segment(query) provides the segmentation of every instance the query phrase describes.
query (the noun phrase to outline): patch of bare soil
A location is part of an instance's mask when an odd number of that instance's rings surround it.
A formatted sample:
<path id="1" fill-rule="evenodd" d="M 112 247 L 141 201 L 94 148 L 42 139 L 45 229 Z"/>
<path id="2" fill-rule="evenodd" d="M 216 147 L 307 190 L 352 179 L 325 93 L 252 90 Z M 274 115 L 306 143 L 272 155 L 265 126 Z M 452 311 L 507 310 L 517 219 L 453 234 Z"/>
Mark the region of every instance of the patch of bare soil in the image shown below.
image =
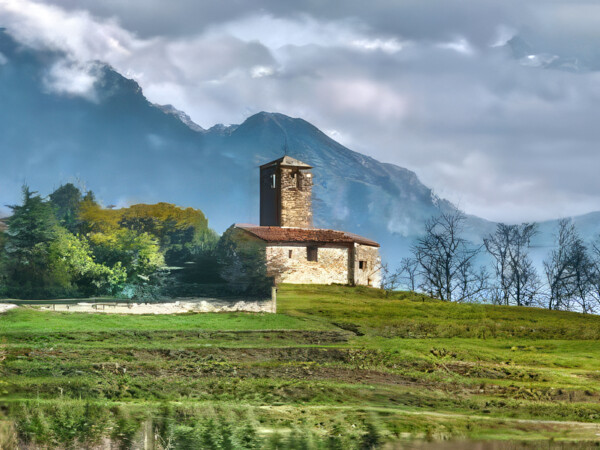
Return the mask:
<path id="1" fill-rule="evenodd" d="M 540 388 L 520 386 L 485 386 L 485 392 L 505 398 L 518 399 L 548 401 L 558 401 L 572 403 L 600 403 L 600 393 L 588 390 L 544 388 Z"/>
<path id="2" fill-rule="evenodd" d="M 466 377 L 496 379 L 506 379 L 518 381 L 546 381 L 541 373 L 522 368 L 498 365 L 483 364 L 475 362 L 454 361 L 442 362 L 437 364 L 449 371 Z"/>
<path id="3" fill-rule="evenodd" d="M 525 442 L 511 441 L 479 441 L 456 440 L 450 441 L 395 443 L 384 446 L 384 450 L 478 450 L 574 450 L 595 448 L 599 447 L 593 442 L 565 442 L 529 441 Z"/>
<path id="4" fill-rule="evenodd" d="M 117 331 L 79 332 L 69 332 L 33 333 L 29 332 L 17 333 L 11 333 L 7 338 L 8 342 L 15 344 L 20 342 L 29 344 L 33 341 L 40 343 L 78 342 L 85 343 L 111 341 L 117 341 L 135 346 L 136 341 L 144 341 L 148 342 L 170 340 L 185 341 L 189 340 L 191 344 L 196 344 L 200 341 L 227 342 L 238 342 L 263 340 L 273 342 L 282 341 L 292 341 L 298 345 L 325 345 L 347 342 L 353 333 L 345 331 L 265 330 L 221 331 L 186 330 L 182 331 L 172 330 L 142 331 Z"/>

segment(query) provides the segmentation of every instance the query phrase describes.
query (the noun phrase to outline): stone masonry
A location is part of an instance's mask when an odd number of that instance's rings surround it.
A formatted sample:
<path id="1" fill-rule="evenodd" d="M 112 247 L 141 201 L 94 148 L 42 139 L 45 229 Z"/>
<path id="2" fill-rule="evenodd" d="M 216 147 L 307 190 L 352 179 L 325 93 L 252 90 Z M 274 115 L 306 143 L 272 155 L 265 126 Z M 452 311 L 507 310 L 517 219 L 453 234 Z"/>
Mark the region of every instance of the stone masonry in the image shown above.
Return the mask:
<path id="1" fill-rule="evenodd" d="M 312 179 L 311 166 L 288 156 L 283 157 L 260 167 L 260 226 L 293 227 L 312 227 Z"/>
<path id="2" fill-rule="evenodd" d="M 277 283 L 308 284 L 351 284 L 349 277 L 349 248 L 345 246 L 326 245 L 318 247 L 318 261 L 309 261 L 307 257 L 308 246 L 289 245 L 275 245 L 266 247 L 267 270 L 269 275 L 274 276 Z"/>
<path id="3" fill-rule="evenodd" d="M 351 265 L 353 273 L 351 277 L 353 284 L 370 286 L 380 288 L 381 286 L 381 259 L 379 253 L 379 248 L 355 243 L 353 248 Z"/>
<path id="4" fill-rule="evenodd" d="M 280 172 L 281 218 L 281 226 L 286 227 L 312 227 L 312 210 L 311 206 L 312 184 L 312 175 L 309 169 L 302 170 L 297 168 L 287 167 L 281 167 Z"/>

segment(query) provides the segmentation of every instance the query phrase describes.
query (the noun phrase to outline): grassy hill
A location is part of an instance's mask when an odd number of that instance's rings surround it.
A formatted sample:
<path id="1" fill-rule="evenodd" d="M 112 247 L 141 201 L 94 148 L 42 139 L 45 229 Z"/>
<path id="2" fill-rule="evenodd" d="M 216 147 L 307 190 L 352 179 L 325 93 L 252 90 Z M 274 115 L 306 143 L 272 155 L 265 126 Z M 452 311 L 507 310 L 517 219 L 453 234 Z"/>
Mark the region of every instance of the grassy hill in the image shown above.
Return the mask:
<path id="1" fill-rule="evenodd" d="M 277 315 L 235 313 L 140 316 L 42 312 L 31 307 L 14 309 L 0 317 L 0 337 L 2 348 L 3 412 L 11 419 L 0 426 L 0 447 L 7 449 L 18 434 L 20 440 L 63 448 L 72 444 L 92 446 L 107 438 L 127 449 L 135 442 L 156 437 L 157 448 L 361 448 L 395 442 L 428 449 L 427 442 L 460 441 L 460 448 L 468 448 L 467 440 L 586 442 L 585 447 L 600 439 L 600 317 L 527 308 L 442 303 L 417 294 L 398 293 L 387 298 L 382 291 L 364 288 L 287 285 L 280 288 Z"/>

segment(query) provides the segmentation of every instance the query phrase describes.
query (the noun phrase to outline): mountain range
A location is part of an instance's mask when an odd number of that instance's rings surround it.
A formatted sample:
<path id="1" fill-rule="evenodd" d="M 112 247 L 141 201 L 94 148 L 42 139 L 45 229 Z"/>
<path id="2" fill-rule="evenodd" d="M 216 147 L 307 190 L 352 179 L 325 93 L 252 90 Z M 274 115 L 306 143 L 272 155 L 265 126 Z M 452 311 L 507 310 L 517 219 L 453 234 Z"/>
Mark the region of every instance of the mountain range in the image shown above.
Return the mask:
<path id="1" fill-rule="evenodd" d="M 34 50 L 18 44 L 5 32 L 0 31 L 0 180 L 0 204 L 18 203 L 22 184 L 26 184 L 45 195 L 63 183 L 75 181 L 94 191 L 98 199 L 106 206 L 163 201 L 203 209 L 215 231 L 222 232 L 234 222 L 258 222 L 259 204 L 258 166 L 286 154 L 313 165 L 315 181 L 313 206 L 316 226 L 358 233 L 381 242 L 383 257 L 393 264 L 407 254 L 411 242 L 420 233 L 424 220 L 441 211 L 452 211 L 456 206 L 438 197 L 409 170 L 379 161 L 346 148 L 303 119 L 276 113 L 261 112 L 248 118 L 240 125 L 218 125 L 205 129 L 196 124 L 184 113 L 169 105 L 156 105 L 147 100 L 139 85 L 101 62 L 93 62 L 89 68 L 95 80 L 89 94 L 84 96 L 58 90 L 49 78 L 59 63 L 64 65 L 64 55 L 57 52 Z M 476 241 L 494 229 L 495 223 L 469 215 L 467 225 L 469 236 Z M 584 236 L 595 236 L 600 230 L 600 212 L 577 218 Z M 538 246 L 550 246 L 554 222 L 542 223 Z"/>

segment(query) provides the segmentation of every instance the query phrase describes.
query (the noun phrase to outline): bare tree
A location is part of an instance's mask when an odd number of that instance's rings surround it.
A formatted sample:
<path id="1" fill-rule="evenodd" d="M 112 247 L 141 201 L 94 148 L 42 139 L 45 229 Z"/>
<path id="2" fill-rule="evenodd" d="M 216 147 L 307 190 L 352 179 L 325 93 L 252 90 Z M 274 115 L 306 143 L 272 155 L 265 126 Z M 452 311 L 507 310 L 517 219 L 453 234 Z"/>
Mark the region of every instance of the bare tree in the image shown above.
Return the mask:
<path id="1" fill-rule="evenodd" d="M 546 276 L 549 291 L 548 296 L 548 309 L 569 309 L 568 304 L 571 294 L 569 282 L 568 284 L 570 257 L 569 252 L 574 239 L 575 230 L 573 225 L 568 219 L 561 219 L 558 224 L 558 230 L 556 236 L 556 248 L 550 252 L 549 256 L 544 262 L 544 269 Z"/>
<path id="2" fill-rule="evenodd" d="M 417 260 L 413 258 L 404 257 L 406 258 L 402 258 L 399 269 L 399 280 L 402 286 L 413 292 L 417 291 L 419 264 Z"/>
<path id="3" fill-rule="evenodd" d="M 459 301 L 470 300 L 482 291 L 482 284 L 472 283 L 473 279 L 479 279 L 473 266 L 475 258 L 479 252 L 481 247 L 475 249 L 463 236 L 465 216 L 461 211 L 442 214 L 425 222 L 425 232 L 423 237 L 418 239 L 412 250 L 414 257 L 418 264 L 421 283 L 420 287 L 430 295 L 445 301 Z"/>
<path id="4" fill-rule="evenodd" d="M 513 234 L 511 226 L 501 223 L 497 225 L 495 233 L 490 235 L 484 239 L 484 245 L 489 254 L 494 258 L 495 263 L 494 268 L 497 281 L 494 291 L 496 292 L 497 302 L 501 304 L 509 304 L 511 286 L 511 279 L 509 267 L 510 253 L 510 248 L 513 238 Z"/>
<path id="5" fill-rule="evenodd" d="M 600 234 L 596 239 L 591 245 L 590 256 L 592 267 L 591 265 L 590 282 L 590 293 L 592 300 L 594 303 L 594 309 L 597 310 L 600 308 Z"/>
<path id="6" fill-rule="evenodd" d="M 400 270 L 392 271 L 388 264 L 382 263 L 380 268 L 381 274 L 381 287 L 385 292 L 387 297 L 400 286 Z"/>
<path id="7" fill-rule="evenodd" d="M 579 310 L 586 313 L 594 312 L 596 287 L 598 280 L 597 266 L 594 262 L 589 250 L 577 231 L 574 224 L 568 219 L 559 220 L 557 236 L 557 245 L 544 263 L 545 271 L 549 290 L 548 309 Z"/>
<path id="8" fill-rule="evenodd" d="M 417 279 L 418 265 L 417 261 L 411 258 L 402 258 L 399 267 L 394 271 L 391 270 L 388 264 L 381 264 L 380 268 L 381 276 L 381 288 L 386 292 L 386 296 L 399 288 L 407 289 L 414 292 L 417 288 Z"/>
<path id="9" fill-rule="evenodd" d="M 485 302 L 488 302 L 489 282 L 489 274 L 484 266 L 481 267 L 477 270 L 473 268 L 470 264 L 462 265 L 458 273 L 457 294 L 455 294 L 455 298 L 461 299 L 457 301 Z"/>
<path id="10" fill-rule="evenodd" d="M 570 271 L 571 277 L 570 282 L 572 286 L 572 296 L 573 300 L 579 307 L 583 313 L 593 313 L 595 309 L 593 297 L 595 276 L 593 260 L 586 245 L 576 231 L 576 235 L 570 251 Z"/>
<path id="11" fill-rule="evenodd" d="M 533 304 L 540 289 L 540 283 L 539 278 L 528 254 L 531 240 L 537 233 L 537 224 L 507 225 L 502 223 L 497 225 L 496 231 L 483 240 L 488 253 L 494 258 L 494 270 L 497 283 L 494 290 L 498 303 L 508 305 L 512 303 L 520 306 Z"/>

